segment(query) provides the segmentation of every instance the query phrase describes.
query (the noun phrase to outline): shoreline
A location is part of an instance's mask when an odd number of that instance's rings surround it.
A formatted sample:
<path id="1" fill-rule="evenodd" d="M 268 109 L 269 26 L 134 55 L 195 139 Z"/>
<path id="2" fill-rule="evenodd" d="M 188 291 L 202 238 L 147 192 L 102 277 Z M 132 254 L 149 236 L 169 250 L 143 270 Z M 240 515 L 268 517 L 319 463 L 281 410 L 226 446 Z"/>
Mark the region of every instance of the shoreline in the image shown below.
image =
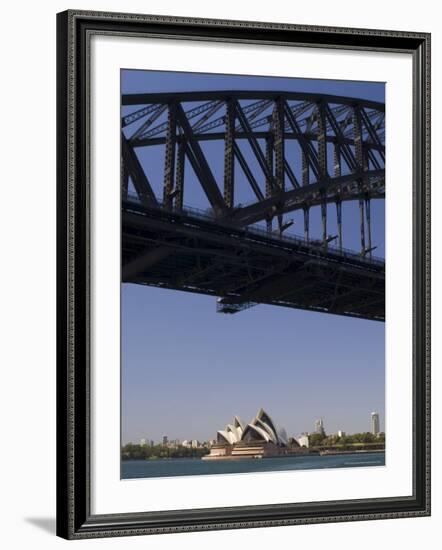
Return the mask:
<path id="1" fill-rule="evenodd" d="M 331 456 L 351 454 L 366 454 L 381 453 L 385 453 L 385 448 L 383 449 L 372 449 L 350 450 L 342 450 L 319 451 L 319 455 L 322 456 Z"/>
<path id="2" fill-rule="evenodd" d="M 292 454 L 268 456 L 252 456 L 248 455 L 242 456 L 217 456 L 211 457 L 208 455 L 203 456 L 200 460 L 211 461 L 233 461 L 254 460 L 281 459 L 310 457 L 315 456 L 324 457 L 331 456 L 371 454 L 385 453 L 385 449 L 378 450 L 369 450 L 347 451 L 319 451 L 307 453 Z"/>
<path id="3" fill-rule="evenodd" d="M 200 461 L 198 460 L 211 461 L 233 461 L 254 460 L 264 460 L 270 458 L 279 458 L 277 459 L 304 457 L 315 456 L 333 456 L 359 454 L 370 454 L 385 453 L 385 448 L 383 449 L 370 449 L 348 450 L 322 450 L 324 451 L 313 449 L 309 452 L 285 454 L 270 456 L 255 456 L 251 455 L 237 456 L 239 455 L 233 456 L 229 455 L 225 456 L 216 456 L 204 455 L 200 457 L 182 456 L 184 457 L 168 457 L 151 459 L 147 458 L 121 458 L 121 461 L 128 462 L 140 460 L 148 462 L 189 459 Z"/>

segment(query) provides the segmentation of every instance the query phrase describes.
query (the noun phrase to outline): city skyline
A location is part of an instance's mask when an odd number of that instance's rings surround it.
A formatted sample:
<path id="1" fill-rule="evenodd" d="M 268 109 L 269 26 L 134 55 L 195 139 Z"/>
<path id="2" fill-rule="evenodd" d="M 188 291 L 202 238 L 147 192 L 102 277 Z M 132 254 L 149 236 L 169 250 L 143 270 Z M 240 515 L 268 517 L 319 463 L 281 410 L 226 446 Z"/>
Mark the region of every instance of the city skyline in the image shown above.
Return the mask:
<path id="1" fill-rule="evenodd" d="M 352 431 L 348 431 L 342 423 L 339 428 L 331 430 L 327 428 L 327 418 L 322 416 L 319 418 L 315 416 L 311 423 L 311 429 L 306 429 L 296 432 L 292 432 L 284 426 L 277 423 L 278 428 L 286 430 L 287 436 L 297 438 L 307 434 L 310 435 L 321 431 L 326 435 L 339 435 L 340 433 L 350 435 L 357 433 L 371 433 L 375 435 L 379 433 L 385 433 L 385 424 L 382 418 L 378 412 L 370 412 L 367 416 L 367 426 L 358 430 Z M 145 433 L 139 437 L 121 442 L 125 445 L 130 443 L 143 445 L 162 444 L 181 444 L 184 442 L 198 441 L 200 443 L 210 442 L 216 439 L 216 428 L 213 433 L 206 437 L 200 438 L 195 437 L 191 434 L 181 438 L 177 436 L 164 433 L 156 439 Z M 240 415 L 233 414 L 232 418 Z M 318 425 L 322 429 L 318 431 Z"/>

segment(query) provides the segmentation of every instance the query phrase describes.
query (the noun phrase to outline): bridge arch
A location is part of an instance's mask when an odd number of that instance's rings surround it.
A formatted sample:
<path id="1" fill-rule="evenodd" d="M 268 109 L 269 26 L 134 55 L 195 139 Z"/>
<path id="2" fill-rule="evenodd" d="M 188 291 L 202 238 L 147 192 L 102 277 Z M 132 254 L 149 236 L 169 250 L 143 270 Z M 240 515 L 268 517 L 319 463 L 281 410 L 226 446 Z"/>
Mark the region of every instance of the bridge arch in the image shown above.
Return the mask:
<path id="1" fill-rule="evenodd" d="M 191 166 L 201 190 L 206 198 L 212 215 L 240 227 L 246 227 L 259 222 L 266 222 L 268 230 L 283 233 L 291 224 L 285 215 L 299 210 L 303 212 L 305 240 L 310 239 L 309 214 L 312 207 L 321 206 L 322 239 L 326 247 L 329 237 L 327 230 L 327 205 L 335 203 L 338 232 L 335 238 L 342 249 L 342 202 L 357 200 L 361 215 L 361 254 L 372 254 L 370 200 L 385 198 L 385 106 L 381 103 L 333 95 L 275 91 L 220 91 L 142 94 L 127 94 L 122 96 L 123 115 L 122 120 L 123 187 L 127 194 L 130 180 L 135 191 L 135 198 L 149 208 L 164 208 L 179 211 L 185 208 L 184 197 L 186 182 L 184 170 L 186 160 Z M 142 148 L 164 145 L 164 167 L 161 197 L 153 188 L 149 170 L 142 166 L 137 154 Z M 216 178 L 204 151 L 204 142 L 220 142 L 223 147 L 223 175 Z M 240 185 L 248 187 L 254 199 L 244 205 L 237 200 Z"/>

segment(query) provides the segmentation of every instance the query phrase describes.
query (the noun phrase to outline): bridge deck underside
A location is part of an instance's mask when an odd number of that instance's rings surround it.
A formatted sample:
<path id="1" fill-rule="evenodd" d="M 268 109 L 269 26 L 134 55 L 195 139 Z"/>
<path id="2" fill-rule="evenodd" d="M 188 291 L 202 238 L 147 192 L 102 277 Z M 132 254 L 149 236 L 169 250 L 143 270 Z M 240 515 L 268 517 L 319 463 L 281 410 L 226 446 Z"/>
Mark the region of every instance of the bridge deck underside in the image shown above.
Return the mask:
<path id="1" fill-rule="evenodd" d="M 317 246 L 283 241 L 268 235 L 256 235 L 247 230 L 196 218 L 183 212 L 176 213 L 125 205 L 122 216 L 122 281 L 209 295 L 217 297 L 220 311 L 232 313 L 253 304 L 268 304 L 381 321 L 385 320 L 385 266 L 378 262 L 369 262 L 356 256 L 350 257 Z"/>

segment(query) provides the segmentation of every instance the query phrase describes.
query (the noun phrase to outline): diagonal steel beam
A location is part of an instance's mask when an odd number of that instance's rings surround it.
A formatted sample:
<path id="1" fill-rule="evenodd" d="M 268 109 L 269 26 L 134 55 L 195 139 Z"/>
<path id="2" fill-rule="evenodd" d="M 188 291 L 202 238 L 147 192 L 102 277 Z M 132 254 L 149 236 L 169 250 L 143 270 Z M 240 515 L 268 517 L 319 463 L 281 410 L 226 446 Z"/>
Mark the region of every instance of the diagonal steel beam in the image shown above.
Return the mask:
<path id="1" fill-rule="evenodd" d="M 360 108 L 360 112 L 361 118 L 367 130 L 369 135 L 373 141 L 375 143 L 379 146 L 382 146 L 378 149 L 381 156 L 383 162 L 385 162 L 385 158 L 383 146 L 378 133 L 374 128 L 369 116 L 368 116 L 363 108 Z"/>
<path id="2" fill-rule="evenodd" d="M 212 172 L 197 140 L 194 135 L 189 122 L 186 117 L 181 104 L 177 104 L 177 120 L 182 129 L 187 142 L 187 153 L 190 149 L 194 160 L 190 159 L 196 174 L 210 204 L 217 213 L 223 213 L 226 209 L 226 205 Z"/>
<path id="3" fill-rule="evenodd" d="M 357 163 L 354 155 L 343 135 L 341 127 L 335 117 L 328 104 L 325 108 L 326 115 L 329 121 L 332 129 L 336 137 L 340 147 L 340 151 L 347 165 L 351 171 L 355 171 L 357 168 Z"/>
<path id="4" fill-rule="evenodd" d="M 187 120 L 190 120 L 209 110 L 213 108 L 213 105 L 219 103 L 219 101 L 217 102 L 209 101 L 209 102 L 194 108 L 186 112 L 186 116 Z M 147 131 L 144 131 L 142 135 L 138 136 L 137 144 L 144 140 L 152 137 L 162 133 L 167 129 L 167 122 L 164 122 Z M 171 103 L 175 102 L 176 103 L 180 101 L 179 98 L 175 98 L 175 100 L 171 99 L 170 101 Z"/>
<path id="5" fill-rule="evenodd" d="M 122 128 L 129 125 L 143 117 L 148 115 L 158 109 L 158 104 L 152 104 L 154 105 L 149 105 L 138 110 L 126 116 L 122 117 Z"/>
<path id="6" fill-rule="evenodd" d="M 122 156 L 125 169 L 130 177 L 140 200 L 145 206 L 157 206 L 158 202 L 148 179 L 136 155 L 129 142 L 122 132 L 121 135 L 121 140 Z"/>
<path id="7" fill-rule="evenodd" d="M 367 149 L 367 156 L 375 168 L 376 169 L 380 169 L 381 167 L 381 166 L 372 150 L 371 149 Z"/>
<path id="8" fill-rule="evenodd" d="M 286 158 L 284 161 L 284 169 L 294 189 L 295 188 L 299 188 L 301 186 L 300 185 L 297 179 L 290 166 L 290 165 Z"/>
<path id="9" fill-rule="evenodd" d="M 268 166 L 264 155 L 255 136 L 254 136 L 246 117 L 242 110 L 241 106 L 237 100 L 233 100 L 236 108 L 236 112 L 240 123 L 244 130 L 248 135 L 247 139 L 258 162 L 266 178 L 271 182 L 272 182 L 272 186 L 275 186 L 275 180 L 273 175 L 270 171 Z"/>
<path id="10" fill-rule="evenodd" d="M 263 200 L 264 196 L 258 184 L 239 147 L 235 142 L 233 148 L 234 154 L 238 161 L 250 185 L 258 200 Z"/>
<path id="11" fill-rule="evenodd" d="M 203 115 L 197 122 L 192 125 L 192 129 L 194 132 L 197 130 L 208 120 L 223 106 L 224 102 L 222 101 L 217 101 L 219 102 L 215 102 L 211 108 L 203 114 Z M 187 114 L 187 118 L 189 118 Z"/>
<path id="12" fill-rule="evenodd" d="M 156 120 L 158 119 L 167 108 L 167 104 L 165 105 L 159 106 L 157 110 L 137 129 L 131 137 L 132 141 L 137 139 L 141 136 L 145 134 L 146 129 Z"/>
<path id="13" fill-rule="evenodd" d="M 319 164 L 318 157 L 310 141 L 306 138 L 304 134 L 301 130 L 297 121 L 290 109 L 289 110 L 286 106 L 285 111 L 286 118 L 293 132 L 297 134 L 299 143 L 303 153 L 308 163 L 311 167 L 314 174 L 317 179 L 320 177 L 320 169 Z"/>

